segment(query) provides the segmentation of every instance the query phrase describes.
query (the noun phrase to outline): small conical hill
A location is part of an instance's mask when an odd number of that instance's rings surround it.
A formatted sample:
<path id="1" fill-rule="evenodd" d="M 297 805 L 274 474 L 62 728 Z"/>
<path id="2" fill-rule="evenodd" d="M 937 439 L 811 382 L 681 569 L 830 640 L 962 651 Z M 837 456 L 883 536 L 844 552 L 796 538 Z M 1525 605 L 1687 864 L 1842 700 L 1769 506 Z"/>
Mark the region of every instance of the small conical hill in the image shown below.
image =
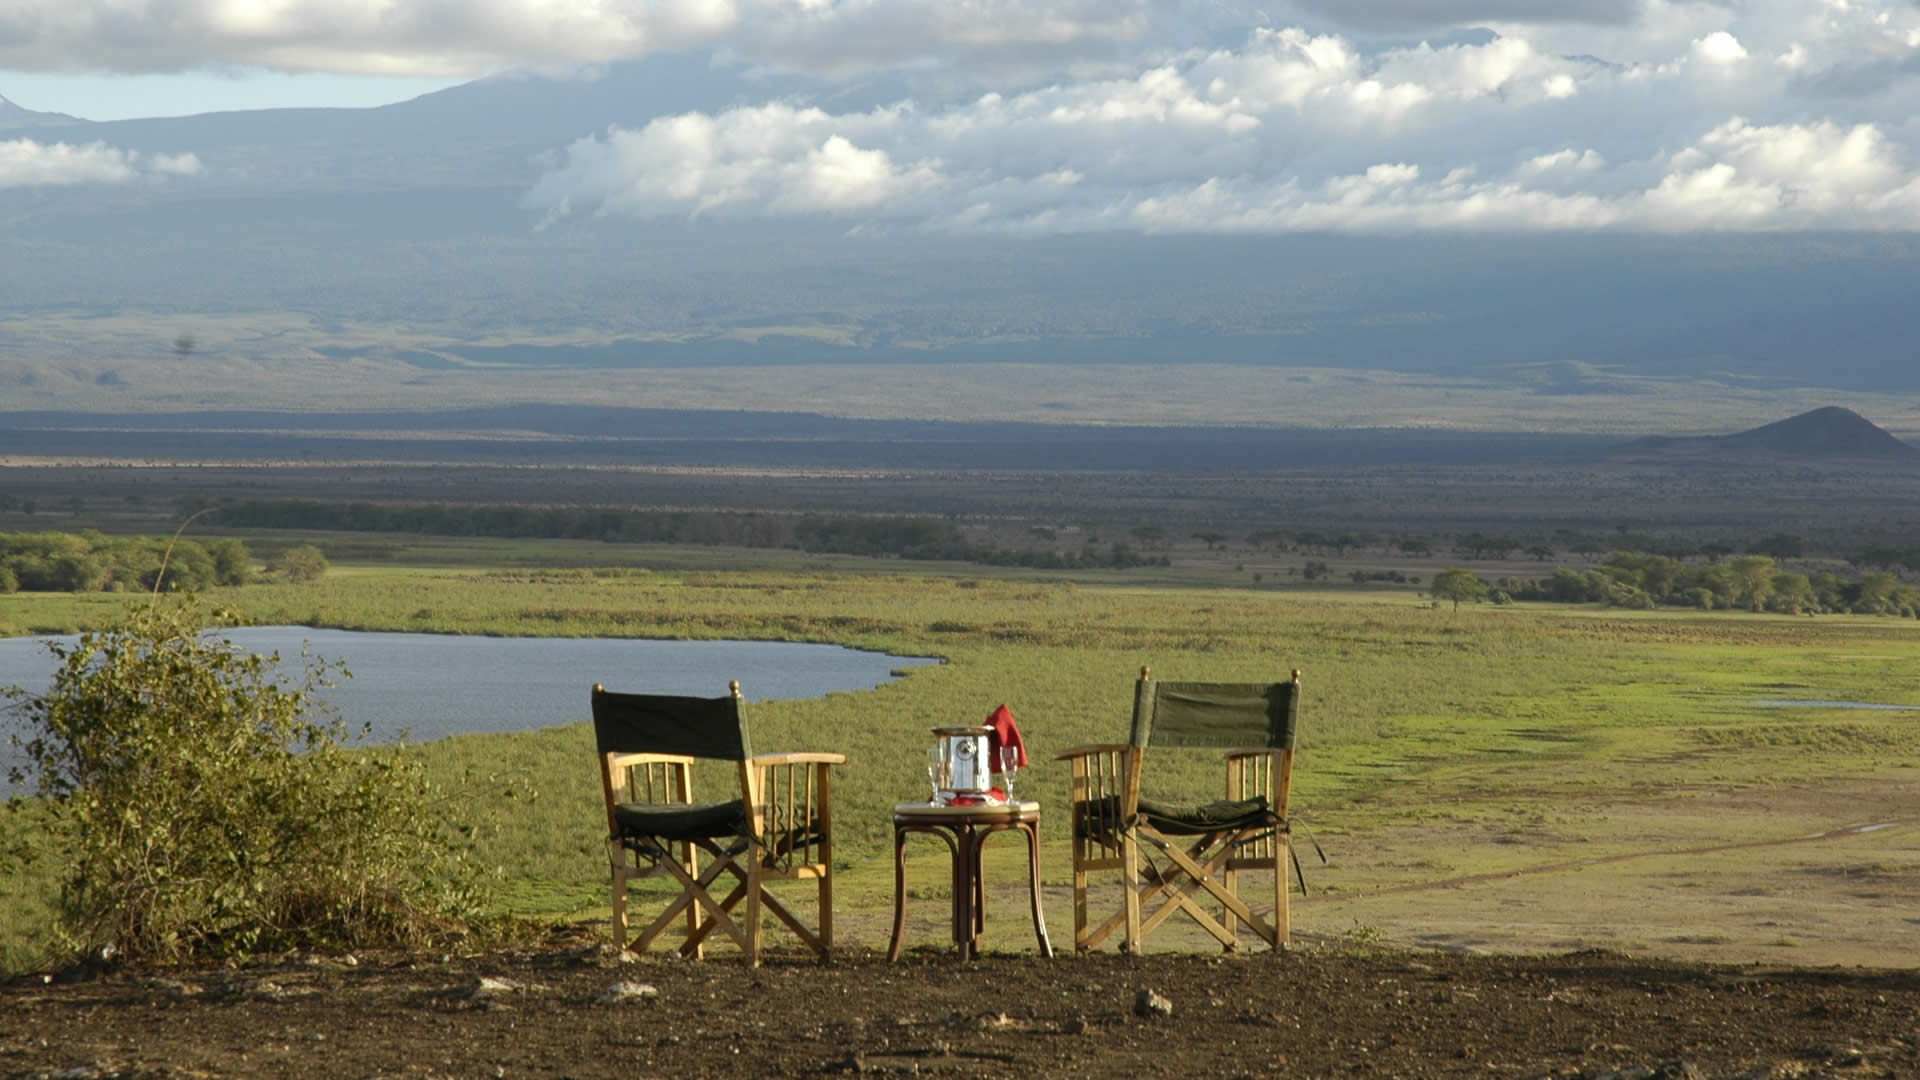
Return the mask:
<path id="1" fill-rule="evenodd" d="M 1607 453 L 1608 457 L 1625 456 L 1735 461 L 1759 459 L 1780 460 L 1826 460 L 1841 459 L 1898 462 L 1920 462 L 1920 449 L 1904 442 L 1850 409 L 1827 406 L 1759 427 L 1724 436 L 1671 437 L 1657 436 L 1635 440 Z"/>

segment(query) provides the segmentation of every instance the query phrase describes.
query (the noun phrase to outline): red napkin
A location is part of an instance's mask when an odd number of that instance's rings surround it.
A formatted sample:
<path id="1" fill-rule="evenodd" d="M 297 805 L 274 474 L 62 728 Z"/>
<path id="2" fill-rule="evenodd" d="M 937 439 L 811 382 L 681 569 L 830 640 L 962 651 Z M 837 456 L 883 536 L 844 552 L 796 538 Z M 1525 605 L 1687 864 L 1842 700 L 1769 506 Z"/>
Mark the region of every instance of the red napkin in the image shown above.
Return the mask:
<path id="1" fill-rule="evenodd" d="M 999 771 L 1001 746 L 1012 746 L 1016 751 L 1016 763 L 1018 768 L 1026 768 L 1028 763 L 1027 755 L 1019 728 L 1010 710 L 1005 704 L 1001 704 L 990 714 L 984 724 L 993 730 L 988 737 L 989 760 L 993 771 Z"/>

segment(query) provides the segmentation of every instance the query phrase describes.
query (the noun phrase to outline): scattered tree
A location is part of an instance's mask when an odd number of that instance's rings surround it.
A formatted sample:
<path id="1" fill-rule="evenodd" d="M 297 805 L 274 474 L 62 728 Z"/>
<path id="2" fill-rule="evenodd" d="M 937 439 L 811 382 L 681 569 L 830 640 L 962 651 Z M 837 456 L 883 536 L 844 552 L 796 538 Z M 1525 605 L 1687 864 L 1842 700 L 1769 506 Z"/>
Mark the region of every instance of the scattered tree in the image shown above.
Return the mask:
<path id="1" fill-rule="evenodd" d="M 1454 567 L 1440 572 L 1434 576 L 1429 591 L 1436 600 L 1450 600 L 1456 613 L 1462 600 L 1477 602 L 1486 598 L 1489 591 L 1487 584 L 1470 570 Z"/>
<path id="2" fill-rule="evenodd" d="M 1738 588 L 1738 596 L 1747 606 L 1750 611 L 1758 612 L 1764 610 L 1773 585 L 1776 569 L 1773 559 L 1765 556 L 1749 555 L 1733 559 L 1728 564 Z"/>
<path id="3" fill-rule="evenodd" d="M 279 569 L 289 582 L 304 583 L 315 581 L 324 575 L 329 568 L 329 563 L 320 549 L 312 545 L 300 545 L 289 549 L 282 554 L 279 561 Z"/>

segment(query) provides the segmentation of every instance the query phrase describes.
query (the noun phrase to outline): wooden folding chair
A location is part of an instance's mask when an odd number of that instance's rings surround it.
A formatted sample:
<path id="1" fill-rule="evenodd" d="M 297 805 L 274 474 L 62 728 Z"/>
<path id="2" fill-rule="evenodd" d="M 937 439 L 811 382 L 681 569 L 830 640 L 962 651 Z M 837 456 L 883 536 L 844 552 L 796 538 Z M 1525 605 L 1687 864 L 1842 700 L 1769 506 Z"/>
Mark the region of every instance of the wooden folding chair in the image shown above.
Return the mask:
<path id="1" fill-rule="evenodd" d="M 845 755 L 824 752 L 752 756 L 737 681 L 726 698 L 706 698 L 615 693 L 594 685 L 592 707 L 607 816 L 614 944 L 627 949 L 629 883 L 636 878 L 665 875 L 678 883 L 681 892 L 634 938 L 633 951 L 643 952 L 684 913 L 687 931 L 679 952 L 689 957 L 701 957 L 706 940 L 716 929 L 736 943 L 751 966 L 761 962 L 763 914 L 772 914 L 823 960 L 831 954 L 832 937 L 831 766 L 845 763 Z M 700 758 L 736 764 L 740 797 L 719 802 L 695 803 L 692 791 L 693 765 Z M 772 881 L 813 879 L 818 885 L 818 927 L 809 927 L 766 885 Z M 729 878 L 733 887 L 721 898 L 714 893 Z"/>
<path id="2" fill-rule="evenodd" d="M 1144 667 L 1136 687 L 1134 713 L 1128 742 L 1075 747 L 1057 756 L 1070 762 L 1075 949 L 1090 951 L 1120 929 L 1124 951 L 1139 953 L 1147 935 L 1177 913 L 1189 916 L 1228 950 L 1236 949 L 1241 925 L 1278 950 L 1291 939 L 1286 875 L 1291 856 L 1288 811 L 1293 764 L 1300 672 L 1280 683 L 1154 682 Z M 1141 794 L 1150 743 L 1157 747 L 1206 747 L 1226 750 L 1226 799 L 1202 803 L 1170 801 Z M 1121 879 L 1122 908 L 1096 926 L 1090 925 L 1088 891 L 1094 873 L 1117 872 Z M 1272 919 L 1264 918 L 1238 895 L 1239 874 L 1255 870 L 1272 872 Z"/>

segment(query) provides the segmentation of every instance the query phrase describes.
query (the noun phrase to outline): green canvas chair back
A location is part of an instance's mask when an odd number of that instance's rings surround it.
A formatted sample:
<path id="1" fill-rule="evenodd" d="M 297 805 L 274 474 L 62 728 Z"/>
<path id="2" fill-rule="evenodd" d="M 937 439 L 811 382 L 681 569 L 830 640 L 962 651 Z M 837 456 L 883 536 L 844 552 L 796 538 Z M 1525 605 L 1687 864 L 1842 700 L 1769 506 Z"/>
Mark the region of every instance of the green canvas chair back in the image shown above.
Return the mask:
<path id="1" fill-rule="evenodd" d="M 1129 743 L 1134 746 L 1226 748 L 1253 747 L 1293 750 L 1297 727 L 1297 682 L 1237 683 L 1158 681 L 1143 677 L 1136 683 L 1136 698 Z"/>
<path id="2" fill-rule="evenodd" d="M 592 712 L 598 753 L 664 753 L 740 763 L 753 756 L 736 683 L 736 693 L 716 698 L 618 693 L 595 686 L 592 695 Z"/>

